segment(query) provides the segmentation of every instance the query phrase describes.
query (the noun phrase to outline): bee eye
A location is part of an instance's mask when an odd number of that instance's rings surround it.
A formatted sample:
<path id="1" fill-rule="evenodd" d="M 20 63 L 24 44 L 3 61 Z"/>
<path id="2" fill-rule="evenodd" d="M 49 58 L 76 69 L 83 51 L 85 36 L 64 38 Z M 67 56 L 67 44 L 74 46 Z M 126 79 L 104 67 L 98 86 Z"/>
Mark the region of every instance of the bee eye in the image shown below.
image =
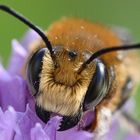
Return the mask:
<path id="1" fill-rule="evenodd" d="M 33 95 L 35 96 L 37 94 L 39 87 L 40 74 L 42 69 L 43 59 L 45 52 L 49 50 L 46 48 L 42 48 L 44 49 L 41 49 L 36 52 L 33 55 L 30 60 L 28 64 L 27 70 L 27 74 L 29 86 L 31 90 Z"/>
<path id="2" fill-rule="evenodd" d="M 104 64 L 103 63 L 99 61 L 98 63 L 97 61 L 96 68 L 95 72 L 92 78 L 87 91 L 85 97 L 83 106 L 84 110 L 87 110 L 92 108 L 98 104 L 104 97 L 106 94 L 108 90 L 109 84 L 109 80 L 107 71 Z"/>

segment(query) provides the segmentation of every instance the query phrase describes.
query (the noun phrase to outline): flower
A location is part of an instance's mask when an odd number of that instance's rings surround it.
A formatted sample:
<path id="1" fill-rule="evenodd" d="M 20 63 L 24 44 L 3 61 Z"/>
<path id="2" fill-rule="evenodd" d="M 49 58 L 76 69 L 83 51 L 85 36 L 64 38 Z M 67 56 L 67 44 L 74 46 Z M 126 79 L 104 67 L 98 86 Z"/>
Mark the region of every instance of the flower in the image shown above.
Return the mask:
<path id="1" fill-rule="evenodd" d="M 27 84 L 26 80 L 20 75 L 20 70 L 24 63 L 28 54 L 28 50 L 27 46 L 39 37 L 33 30 L 29 30 L 21 42 L 14 40 L 12 42 L 12 52 L 8 68 L 6 70 L 0 63 L 0 140 L 67 140 L 74 140 L 72 139 L 81 140 L 94 140 L 94 134 L 83 130 L 79 130 L 75 127 L 66 131 L 58 132 L 57 129 L 60 123 L 61 117 L 57 116 L 51 118 L 49 122 L 45 124 L 39 119 L 35 112 L 34 107 L 34 98 L 30 95 Z M 118 140 L 120 136 L 120 140 L 140 139 L 140 135 L 137 135 L 126 131 L 122 133 L 120 130 L 120 125 L 118 117 L 113 117 L 111 128 L 109 132 L 101 139 L 108 140 Z M 94 115 L 93 111 L 86 114 L 84 119 L 85 123 L 89 123 L 89 118 L 93 119 Z"/>

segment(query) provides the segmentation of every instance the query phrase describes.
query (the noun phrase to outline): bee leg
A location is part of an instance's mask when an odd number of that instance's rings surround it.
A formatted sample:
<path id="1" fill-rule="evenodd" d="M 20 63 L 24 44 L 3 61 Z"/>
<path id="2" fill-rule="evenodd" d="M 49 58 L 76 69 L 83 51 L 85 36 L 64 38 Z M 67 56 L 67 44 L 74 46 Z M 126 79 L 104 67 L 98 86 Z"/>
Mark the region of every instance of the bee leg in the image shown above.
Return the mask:
<path id="1" fill-rule="evenodd" d="M 59 131 L 64 131 L 73 127 L 76 125 L 77 125 L 81 118 L 81 114 L 80 111 L 77 115 L 71 116 L 63 116 L 60 127 L 58 130 Z"/>
<path id="2" fill-rule="evenodd" d="M 49 121 L 51 114 L 50 112 L 45 110 L 39 106 L 37 105 L 35 105 L 35 110 L 38 117 L 45 123 L 47 123 Z"/>
<path id="3" fill-rule="evenodd" d="M 91 128 L 92 131 L 94 131 L 94 139 L 97 140 L 102 140 L 104 135 L 107 134 L 108 130 L 109 132 L 111 121 L 112 113 L 110 109 L 106 107 L 101 107 L 100 109 L 96 109 L 96 117 L 94 123 Z"/>
<path id="4" fill-rule="evenodd" d="M 115 111 L 119 110 L 121 107 L 122 109 L 122 107 L 130 97 L 132 93 L 132 91 L 134 86 L 133 81 L 131 77 L 128 77 L 122 89 L 121 100 L 121 101 Z"/>

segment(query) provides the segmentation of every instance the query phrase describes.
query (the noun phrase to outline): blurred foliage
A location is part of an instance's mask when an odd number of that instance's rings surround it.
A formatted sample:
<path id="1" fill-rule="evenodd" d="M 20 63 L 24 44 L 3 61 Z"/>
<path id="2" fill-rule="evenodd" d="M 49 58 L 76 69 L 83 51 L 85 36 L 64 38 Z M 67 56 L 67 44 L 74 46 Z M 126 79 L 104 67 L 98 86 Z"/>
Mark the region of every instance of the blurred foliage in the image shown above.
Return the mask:
<path id="1" fill-rule="evenodd" d="M 91 20 L 95 22 L 97 22 L 105 24 L 121 26 L 130 29 L 134 37 L 136 42 L 140 42 L 140 32 L 139 28 L 140 22 L 139 10 L 140 0 L 119 0 L 115 1 L 111 0 L 77 0 L 41 0 L 37 1 L 33 0 L 0 0 L 0 4 L 4 4 L 8 5 L 12 7 L 24 15 L 32 21 L 37 25 L 39 25 L 41 28 L 46 30 L 49 25 L 54 21 L 62 17 L 66 16 L 79 17 Z M 6 63 L 10 54 L 11 42 L 12 39 L 15 38 L 20 39 L 23 35 L 23 34 L 28 28 L 14 18 L 5 13 L 1 11 L 0 12 L 0 55 L 3 62 Z M 137 94 L 136 98 L 137 100 L 137 105 L 140 106 L 140 94 Z M 140 111 L 138 108 L 137 110 L 138 114 L 138 115 L 140 119 Z M 137 91 L 140 92 L 140 90 Z"/>

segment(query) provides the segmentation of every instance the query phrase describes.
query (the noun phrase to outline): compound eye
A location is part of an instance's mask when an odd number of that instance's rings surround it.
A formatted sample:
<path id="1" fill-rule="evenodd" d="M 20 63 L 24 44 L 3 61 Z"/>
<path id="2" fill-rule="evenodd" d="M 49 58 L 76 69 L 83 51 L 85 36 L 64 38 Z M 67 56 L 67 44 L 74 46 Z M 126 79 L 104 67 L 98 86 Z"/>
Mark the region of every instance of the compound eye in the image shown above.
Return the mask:
<path id="1" fill-rule="evenodd" d="M 27 73 L 28 83 L 30 88 L 33 95 L 34 96 L 38 93 L 40 80 L 40 75 L 42 68 L 43 63 L 43 59 L 45 52 L 49 51 L 48 50 L 47 48 L 43 48 L 41 49 L 40 49 L 36 52 L 35 52 L 29 61 L 27 69 Z"/>
<path id="2" fill-rule="evenodd" d="M 95 72 L 92 78 L 87 91 L 85 97 L 83 106 L 84 110 L 88 110 L 93 108 L 94 107 L 104 98 L 107 93 L 109 85 L 109 80 L 107 71 L 104 64 L 103 63 L 99 61 L 98 63 L 97 61 L 96 68 Z"/>

